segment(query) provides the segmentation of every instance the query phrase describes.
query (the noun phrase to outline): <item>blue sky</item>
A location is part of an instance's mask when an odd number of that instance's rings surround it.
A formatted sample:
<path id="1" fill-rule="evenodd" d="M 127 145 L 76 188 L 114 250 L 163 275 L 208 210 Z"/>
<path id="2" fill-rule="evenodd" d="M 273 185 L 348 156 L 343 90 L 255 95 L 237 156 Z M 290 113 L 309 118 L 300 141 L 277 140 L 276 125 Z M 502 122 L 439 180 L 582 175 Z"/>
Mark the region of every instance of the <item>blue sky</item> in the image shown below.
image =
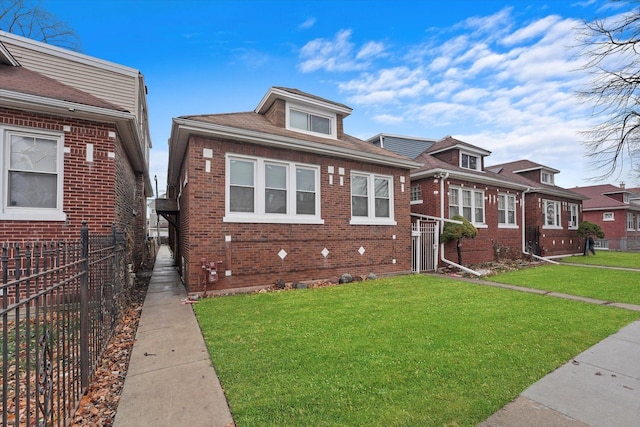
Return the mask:
<path id="1" fill-rule="evenodd" d="M 185 115 L 253 111 L 270 86 L 292 87 L 350 106 L 354 111 L 345 121 L 345 132 L 364 140 L 381 132 L 437 139 L 450 135 L 493 152 L 485 161 L 489 165 L 525 158 L 560 170 L 555 183 L 566 188 L 599 183 L 588 180 L 602 174 L 588 165 L 580 135 L 594 123 L 589 106 L 579 103 L 573 92 L 587 83 L 585 72 L 578 71 L 583 60 L 577 53 L 576 29 L 582 21 L 615 14 L 629 8 L 622 3 L 616 8 L 604 0 L 520 0 L 504 1 L 482 0 L 419 1 L 413 0 L 220 1 L 118 0 L 42 0 L 42 6 L 78 32 L 83 53 L 138 69 L 144 74 L 148 90 L 149 117 L 153 144 L 150 167 L 152 180 L 157 175 L 161 193 L 166 183 L 167 145 L 172 118 Z M 606 181 L 613 184 L 640 185 L 631 175 L 624 171 Z"/>

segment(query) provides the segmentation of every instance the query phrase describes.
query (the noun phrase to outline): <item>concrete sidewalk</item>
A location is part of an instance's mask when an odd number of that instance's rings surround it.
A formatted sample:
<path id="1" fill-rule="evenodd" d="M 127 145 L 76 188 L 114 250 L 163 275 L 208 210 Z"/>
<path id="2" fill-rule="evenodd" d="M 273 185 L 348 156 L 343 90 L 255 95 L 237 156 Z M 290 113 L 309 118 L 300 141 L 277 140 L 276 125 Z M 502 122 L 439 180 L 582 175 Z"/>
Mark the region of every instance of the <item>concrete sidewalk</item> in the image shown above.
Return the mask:
<path id="1" fill-rule="evenodd" d="M 223 391 L 213 367 L 191 305 L 180 303 L 187 295 L 176 270 L 169 249 L 162 245 L 157 256 L 148 291 L 145 299 L 127 374 L 114 423 L 114 427 L 160 427 L 164 426 L 217 427 L 233 426 L 233 420 Z"/>

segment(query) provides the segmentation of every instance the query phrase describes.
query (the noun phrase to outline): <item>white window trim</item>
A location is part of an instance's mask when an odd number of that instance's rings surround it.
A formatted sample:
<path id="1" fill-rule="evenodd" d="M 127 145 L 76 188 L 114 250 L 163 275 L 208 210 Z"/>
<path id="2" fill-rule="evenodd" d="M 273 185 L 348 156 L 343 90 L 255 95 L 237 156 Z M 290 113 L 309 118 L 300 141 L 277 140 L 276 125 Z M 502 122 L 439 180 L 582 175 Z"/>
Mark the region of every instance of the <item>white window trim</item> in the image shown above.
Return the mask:
<path id="1" fill-rule="evenodd" d="M 472 218 L 469 222 L 477 228 L 488 228 L 488 225 L 486 223 L 486 213 L 485 194 L 483 190 L 479 190 L 475 188 L 469 188 L 461 186 L 450 186 L 449 189 L 454 189 L 458 190 L 458 197 L 459 197 L 457 205 L 453 205 L 458 207 L 458 214 L 463 216 L 463 209 L 464 207 L 463 202 L 463 198 L 462 191 L 471 191 L 472 195 L 471 200 L 471 214 Z M 482 193 L 483 207 L 482 205 L 483 213 L 483 222 L 475 222 L 475 208 L 476 210 L 475 201 L 475 193 Z M 450 193 L 448 193 L 448 205 L 450 208 L 451 204 Z"/>
<path id="2" fill-rule="evenodd" d="M 505 203 L 506 203 L 505 208 L 505 219 L 509 218 L 508 217 L 508 200 L 506 199 L 512 198 L 514 201 L 514 223 L 510 223 L 506 222 L 502 224 L 499 219 L 499 214 L 498 216 L 498 228 L 509 229 L 519 229 L 517 218 L 518 219 L 517 199 L 516 195 L 512 194 L 504 193 L 499 193 L 498 196 L 499 197 L 501 196 L 506 198 Z M 499 201 L 497 206 L 499 207 Z M 499 213 L 499 208 L 497 212 Z"/>
<path id="3" fill-rule="evenodd" d="M 287 130 L 289 130 L 305 134 L 332 139 L 337 139 L 337 116 L 334 114 L 307 106 L 290 102 L 286 102 L 285 115 L 285 126 Z M 291 109 L 305 113 L 329 119 L 330 123 L 330 134 L 327 134 L 299 129 L 290 126 L 290 111 Z"/>
<path id="4" fill-rule="evenodd" d="M 294 224 L 325 224 L 321 216 L 320 166 L 265 158 L 227 153 L 225 160 L 225 215 L 222 222 L 237 223 L 271 223 Z M 230 212 L 230 159 L 238 159 L 254 162 L 254 205 L 255 213 L 235 212 Z M 264 198 L 265 188 L 265 164 L 278 164 L 287 166 L 287 214 L 265 214 L 265 202 Z M 295 213 L 296 199 L 296 191 L 295 171 L 297 167 L 315 170 L 316 215 L 299 215 Z"/>
<path id="5" fill-rule="evenodd" d="M 555 200 L 543 199 L 543 229 L 563 229 L 562 225 L 561 202 Z M 555 216 L 557 217 L 558 221 L 552 225 L 547 225 L 547 204 L 552 202 L 555 206 L 554 211 Z M 556 218 L 554 216 L 554 223 Z"/>
<path id="6" fill-rule="evenodd" d="M 0 150 L 2 154 L 0 166 L 0 220 L 33 221 L 66 221 L 66 215 L 63 209 L 64 193 L 64 133 L 47 130 L 32 128 L 5 126 L 7 127 L 0 127 Z M 8 163 L 10 159 L 10 135 L 17 134 L 34 137 L 42 137 L 57 140 L 57 208 L 33 208 L 15 207 L 7 206 L 8 184 Z"/>
<path id="7" fill-rule="evenodd" d="M 410 186 L 410 198 L 412 195 L 412 190 L 414 187 L 418 187 L 420 190 L 420 198 L 415 200 L 410 200 L 410 205 L 416 205 L 423 204 L 422 191 L 421 192 L 422 189 L 420 185 L 413 185 L 415 186 Z"/>
<path id="8" fill-rule="evenodd" d="M 550 172 L 547 170 L 541 170 L 540 173 L 540 179 L 541 183 L 549 184 L 550 185 L 554 185 L 554 174 Z M 548 180 L 544 180 L 544 175 L 547 174 L 549 178 Z"/>
<path id="9" fill-rule="evenodd" d="M 633 213 L 631 212 L 627 212 L 626 217 L 626 230 L 629 231 L 635 231 L 635 228 L 634 228 L 636 221 Z"/>
<path id="10" fill-rule="evenodd" d="M 368 181 L 368 192 L 367 196 L 368 208 L 368 215 L 367 217 L 351 215 L 350 225 L 397 225 L 397 223 L 394 219 L 394 183 L 393 176 L 383 175 L 360 171 L 351 171 L 351 178 L 355 175 L 367 177 Z M 389 180 L 389 218 L 381 218 L 375 217 L 375 178 L 380 178 Z M 351 205 L 351 183 L 349 186 L 350 203 Z"/>
<path id="11" fill-rule="evenodd" d="M 603 221 L 615 221 L 615 216 L 614 212 L 603 212 Z"/>
<path id="12" fill-rule="evenodd" d="M 464 151 L 460 151 L 459 160 L 459 167 L 469 170 L 481 171 L 481 156 L 478 155 L 474 153 Z M 476 158 L 476 169 L 472 168 L 463 166 L 463 155 Z"/>
<path id="13" fill-rule="evenodd" d="M 569 217 L 568 220 L 568 229 L 578 229 L 579 217 L 579 209 L 578 204 L 569 203 L 568 206 Z M 572 209 L 575 208 L 575 212 L 576 222 L 575 224 L 571 224 L 571 220 L 573 216 L 573 214 Z"/>

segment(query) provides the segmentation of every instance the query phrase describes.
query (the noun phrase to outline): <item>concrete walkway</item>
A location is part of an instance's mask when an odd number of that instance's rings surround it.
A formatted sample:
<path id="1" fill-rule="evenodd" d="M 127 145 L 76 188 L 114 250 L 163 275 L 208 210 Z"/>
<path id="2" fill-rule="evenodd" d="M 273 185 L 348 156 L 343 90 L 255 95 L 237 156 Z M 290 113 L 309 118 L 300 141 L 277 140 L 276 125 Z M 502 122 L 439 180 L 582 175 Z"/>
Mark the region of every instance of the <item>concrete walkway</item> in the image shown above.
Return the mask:
<path id="1" fill-rule="evenodd" d="M 165 426 L 216 427 L 233 426 L 233 420 L 223 391 L 213 367 L 191 305 L 180 303 L 187 295 L 176 270 L 169 249 L 162 245 L 157 256 L 148 291 L 145 299 L 127 374 L 114 423 L 114 427 L 161 427 Z"/>
<path id="2" fill-rule="evenodd" d="M 226 399 L 211 362 L 191 305 L 180 303 L 187 295 L 176 271 L 168 248 L 164 245 L 158 253 L 149 288 L 144 304 L 128 371 L 115 420 L 114 427 L 177 426 L 229 427 L 234 425 Z M 581 354 L 528 388 L 519 397 L 482 423 L 480 427 L 610 427 L 640 427 L 640 321 L 636 321 Z M 615 305 L 608 302 L 495 283 L 476 279 L 468 279 L 476 284 L 503 287 L 518 291 L 538 293 L 553 297 L 576 299 L 592 304 Z M 640 311 L 640 306 L 627 304 L 614 304 L 620 308 Z"/>

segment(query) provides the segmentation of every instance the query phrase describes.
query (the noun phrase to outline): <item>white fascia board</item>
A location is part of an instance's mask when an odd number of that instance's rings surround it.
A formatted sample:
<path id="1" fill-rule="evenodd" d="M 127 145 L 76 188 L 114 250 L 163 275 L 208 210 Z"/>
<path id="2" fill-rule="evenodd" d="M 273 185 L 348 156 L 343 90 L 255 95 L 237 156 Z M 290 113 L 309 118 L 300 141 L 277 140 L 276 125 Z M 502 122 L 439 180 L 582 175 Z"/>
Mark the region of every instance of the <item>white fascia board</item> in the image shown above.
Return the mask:
<path id="1" fill-rule="evenodd" d="M 454 178 L 480 184 L 492 185 L 507 188 L 518 190 L 525 190 L 531 187 L 521 184 L 515 183 L 508 181 L 499 180 L 488 177 L 484 177 L 476 175 L 463 173 L 439 168 L 435 168 L 433 169 L 416 173 L 411 173 L 411 179 L 431 178 L 438 174 L 449 174 L 448 179 Z"/>
<path id="2" fill-rule="evenodd" d="M 6 32 L 0 30 L 0 41 L 6 40 L 8 42 L 30 50 L 55 56 L 76 62 L 114 72 L 121 74 L 132 76 L 137 76 L 140 72 L 136 69 L 94 57 L 83 54 L 67 49 L 62 48 Z"/>
<path id="3" fill-rule="evenodd" d="M 536 166 L 534 167 L 517 170 L 515 170 L 511 173 L 519 173 L 533 171 L 538 170 L 542 170 L 553 173 L 560 173 L 560 170 L 555 169 L 547 166 L 539 165 L 541 166 Z"/>
<path id="4" fill-rule="evenodd" d="M 411 169 L 422 165 L 410 160 L 395 159 L 383 156 L 350 149 L 332 146 L 330 147 L 323 144 L 289 137 L 280 136 L 231 127 L 218 125 L 185 119 L 174 118 L 170 142 L 170 162 L 168 182 L 172 183 L 171 178 L 177 178 L 176 170 L 171 167 L 173 163 L 176 169 L 182 162 L 189 135 L 216 136 L 233 140 L 243 141 L 273 147 L 309 152 L 320 155 L 337 156 L 353 160 L 395 167 Z"/>
<path id="5" fill-rule="evenodd" d="M 456 144 L 451 146 L 450 146 L 434 151 L 428 153 L 430 154 L 434 154 L 447 151 L 454 149 L 460 150 L 461 152 L 477 154 L 487 156 L 491 155 L 491 151 L 486 150 L 465 145 L 461 144 Z"/>
<path id="6" fill-rule="evenodd" d="M 2 62 L 8 63 L 8 65 L 15 66 L 20 66 L 20 63 L 15 59 L 4 45 L 0 42 L 0 60 L 4 60 Z"/>
<path id="7" fill-rule="evenodd" d="M 262 99 L 254 111 L 257 113 L 264 113 L 274 100 L 279 98 L 285 100 L 313 106 L 319 109 L 341 114 L 345 117 L 351 114 L 352 110 L 351 108 L 340 106 L 330 102 L 325 102 L 318 99 L 307 97 L 303 95 L 293 93 L 272 87 Z"/>

